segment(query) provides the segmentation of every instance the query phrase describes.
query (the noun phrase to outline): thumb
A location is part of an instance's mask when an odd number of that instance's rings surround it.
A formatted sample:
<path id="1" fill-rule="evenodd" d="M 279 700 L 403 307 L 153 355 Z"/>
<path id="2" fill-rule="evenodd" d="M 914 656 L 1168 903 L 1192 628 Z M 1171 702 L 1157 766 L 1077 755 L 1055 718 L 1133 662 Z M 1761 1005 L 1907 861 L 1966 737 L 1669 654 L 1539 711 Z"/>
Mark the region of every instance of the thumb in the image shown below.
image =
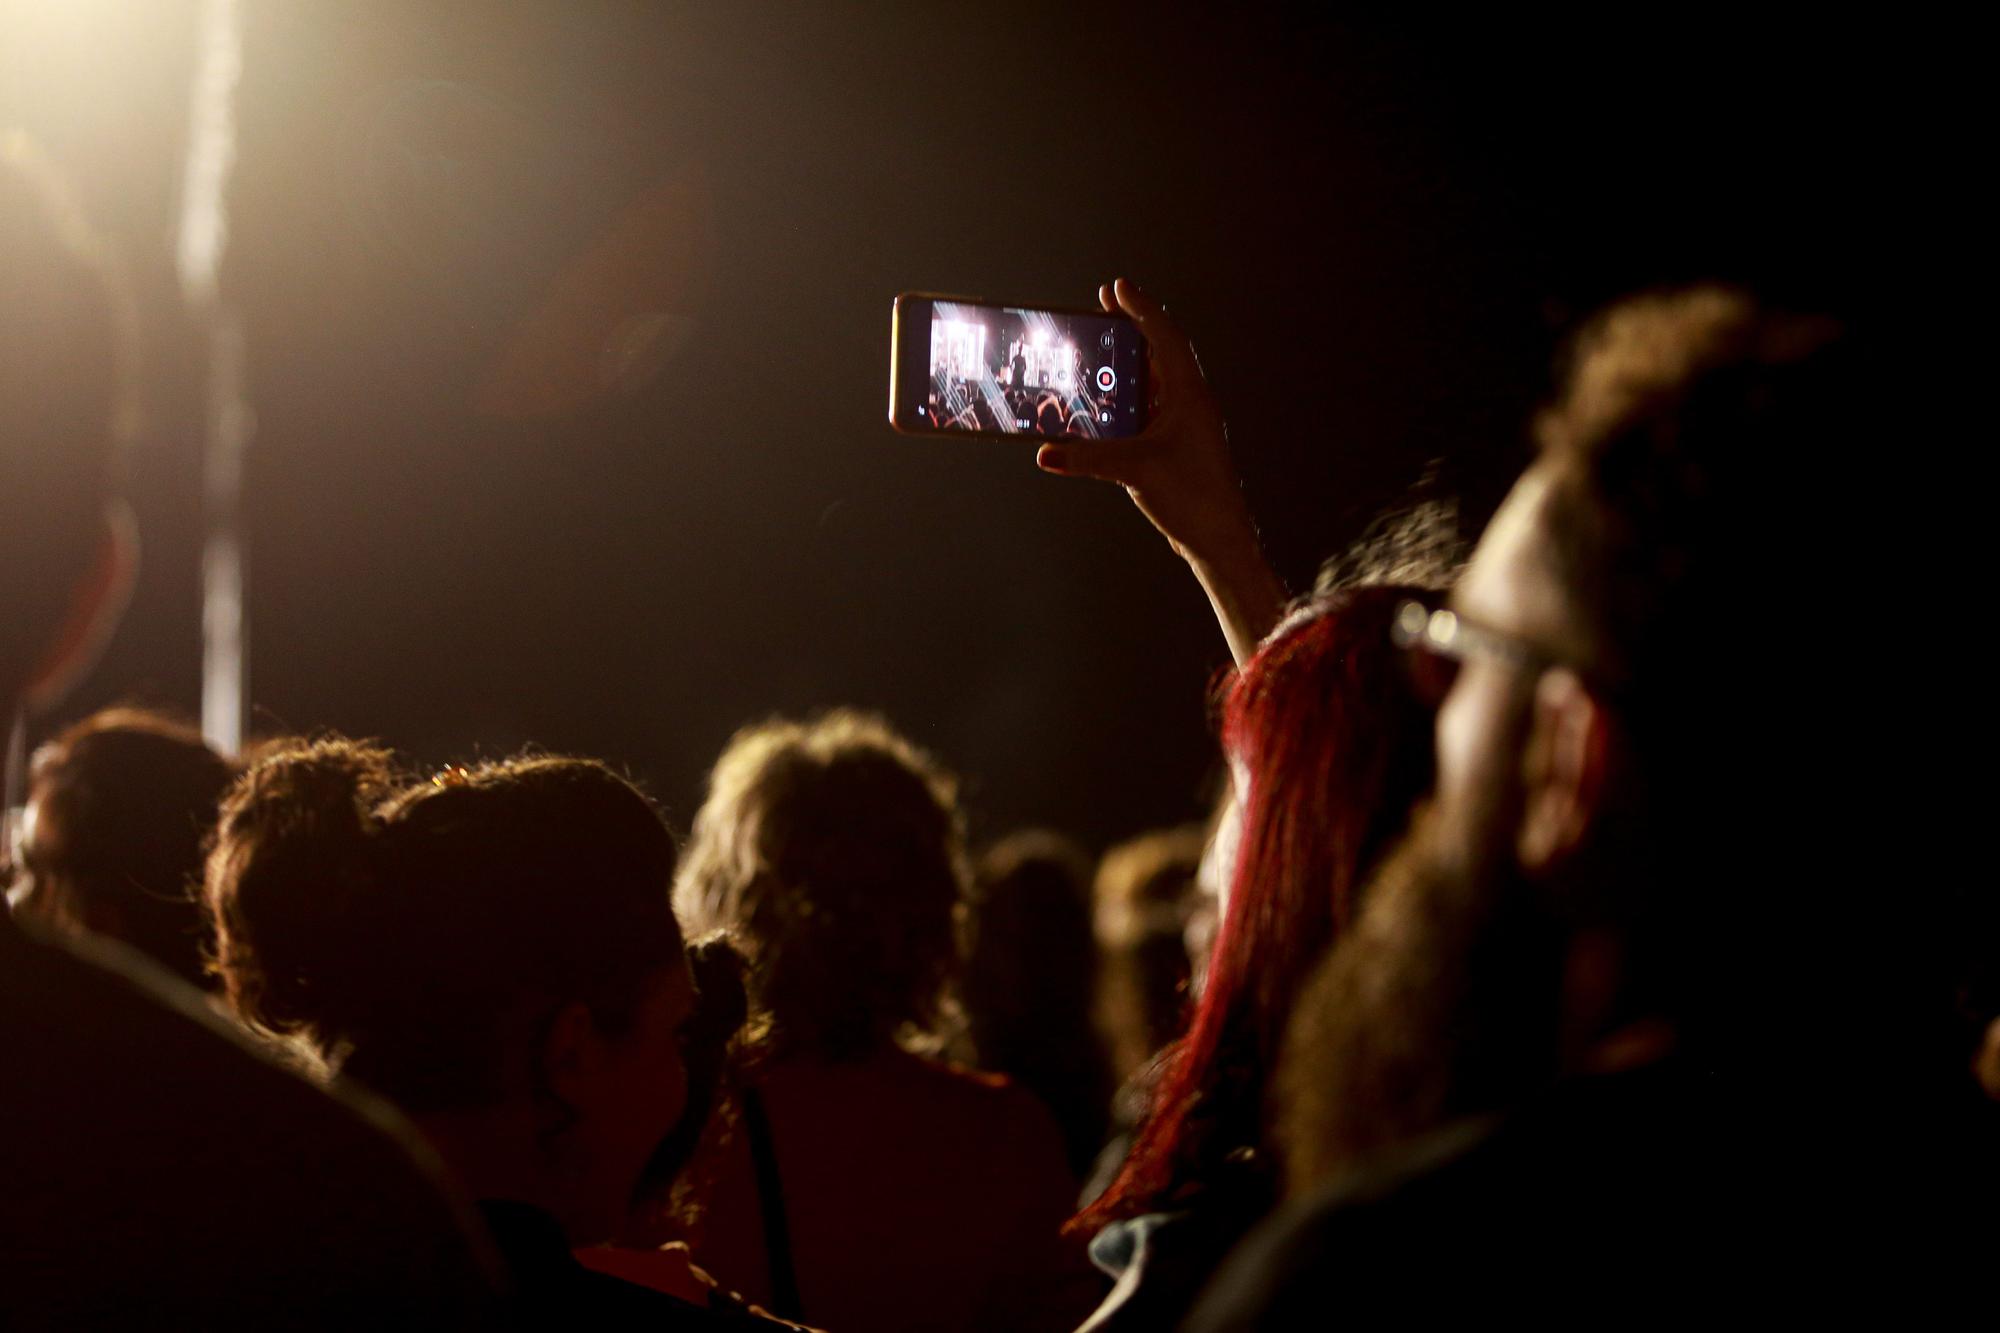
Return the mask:
<path id="1" fill-rule="evenodd" d="M 1147 446 L 1136 440 L 1090 440 L 1079 439 L 1056 443 L 1044 443 L 1037 452 L 1036 463 L 1042 470 L 1066 476 L 1082 476 L 1129 485 L 1136 484 Z"/>

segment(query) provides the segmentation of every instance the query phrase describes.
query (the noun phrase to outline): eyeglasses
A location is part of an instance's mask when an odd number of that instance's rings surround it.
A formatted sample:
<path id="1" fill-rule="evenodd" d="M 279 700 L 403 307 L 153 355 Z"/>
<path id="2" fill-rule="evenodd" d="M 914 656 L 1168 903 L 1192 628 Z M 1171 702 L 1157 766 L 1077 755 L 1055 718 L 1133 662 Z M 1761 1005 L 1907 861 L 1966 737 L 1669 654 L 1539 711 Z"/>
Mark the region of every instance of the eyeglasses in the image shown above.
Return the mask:
<path id="1" fill-rule="evenodd" d="M 1475 657 L 1501 662 L 1531 677 L 1555 665 L 1557 661 L 1520 638 L 1470 622 L 1452 610 L 1432 607 L 1411 598 L 1398 604 L 1390 627 L 1391 639 L 1400 648 L 1417 651 L 1412 672 L 1421 693 L 1434 706 L 1441 704 L 1452 685 L 1459 665 Z"/>

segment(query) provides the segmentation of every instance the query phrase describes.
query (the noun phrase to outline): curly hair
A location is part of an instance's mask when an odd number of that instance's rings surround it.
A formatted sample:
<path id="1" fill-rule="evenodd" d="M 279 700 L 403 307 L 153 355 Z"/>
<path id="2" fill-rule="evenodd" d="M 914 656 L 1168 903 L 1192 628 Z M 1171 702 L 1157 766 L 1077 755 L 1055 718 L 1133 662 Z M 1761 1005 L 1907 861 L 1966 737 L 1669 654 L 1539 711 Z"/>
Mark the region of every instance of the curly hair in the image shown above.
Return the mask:
<path id="1" fill-rule="evenodd" d="M 1804 526 L 1789 517 L 1806 498 L 1801 462 L 1855 430 L 1866 393 L 1854 363 L 1852 340 L 1831 317 L 1773 310 L 1734 288 L 1709 284 L 1636 296 L 1610 307 L 1578 335 L 1562 392 L 1537 418 L 1535 432 L 1553 479 L 1550 520 L 1543 523 L 1557 583 L 1572 600 L 1580 657 L 1610 677 L 1627 676 L 1643 663 L 1649 674 L 1671 680 L 1692 663 L 1688 648 L 1741 598 L 1733 594 L 1760 554 L 1781 560 L 1828 554 L 1796 549 Z"/>
<path id="2" fill-rule="evenodd" d="M 252 766 L 226 797 L 202 895 L 214 929 L 214 965 L 231 1008 L 253 1028 L 301 1042 L 331 1070 L 351 1074 L 412 1111 L 492 1104 L 514 1092 L 537 1025 L 564 1004 L 582 1000 L 605 1031 L 625 1031 L 662 968 L 682 963 L 682 940 L 668 901 L 676 849 L 652 804 L 627 781 L 596 761 L 530 755 L 407 781 L 382 748 L 334 737 L 271 753 Z"/>
<path id="3" fill-rule="evenodd" d="M 946 991 L 960 955 L 960 923 L 970 881 L 956 779 L 878 716 L 840 709 L 805 722 L 772 719 L 734 735 L 710 774 L 708 797 L 697 815 L 675 887 L 675 906 L 691 936 L 725 931 L 747 957 L 754 1026 L 760 1043 L 775 1052 L 807 1050 L 832 1058 L 857 1058 L 898 1039 L 935 1038 L 952 1009 Z"/>
<path id="4" fill-rule="evenodd" d="M 236 766 L 205 743 L 198 731 L 163 714 L 122 707 L 102 710 L 69 727 L 36 751 L 30 769 L 29 793 L 39 812 L 32 850 L 35 891 L 23 901 L 21 910 L 69 925 L 109 933 L 138 948 L 192 984 L 204 985 L 200 919 L 193 894 L 219 803 L 236 775 Z"/>

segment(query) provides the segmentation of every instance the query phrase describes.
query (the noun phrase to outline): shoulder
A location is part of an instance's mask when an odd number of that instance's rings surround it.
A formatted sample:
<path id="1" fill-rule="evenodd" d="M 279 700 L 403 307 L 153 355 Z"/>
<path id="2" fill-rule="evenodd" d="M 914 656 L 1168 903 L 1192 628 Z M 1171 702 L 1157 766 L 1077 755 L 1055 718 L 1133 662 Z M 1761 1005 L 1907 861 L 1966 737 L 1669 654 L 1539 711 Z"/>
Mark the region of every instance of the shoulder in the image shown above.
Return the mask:
<path id="1" fill-rule="evenodd" d="M 45 1299 L 117 1311 L 140 1299 L 170 1321 L 206 1308 L 219 1291 L 231 1291 L 245 1312 L 296 1297 L 297 1286 L 345 1271 L 340 1289 L 358 1302 L 395 1290 L 418 1307 L 434 1298 L 452 1301 L 485 1288 L 475 1234 L 437 1179 L 436 1165 L 394 1113 L 370 1097 L 326 1093 L 265 1056 L 185 985 L 116 951 L 52 940 L 0 923 L 6 986 L 0 994 L 0 1053 L 11 1084 L 0 1104 L 0 1176 L 10 1183 L 0 1207 L 0 1252 L 39 1254 L 33 1289 L 14 1288 L 29 1310 Z M 114 1281 L 104 1281 L 102 1257 L 124 1254 Z M 296 1231 L 309 1221 L 316 1244 L 299 1246 Z"/>
<path id="2" fill-rule="evenodd" d="M 978 1070 L 946 1060 L 894 1051 L 877 1057 L 878 1068 L 889 1078 L 939 1098 L 954 1099 L 975 1107 L 1006 1107 L 1022 1100 L 1033 1101 L 1032 1095 L 1006 1075 Z"/>
<path id="3" fill-rule="evenodd" d="M 1040 1098 L 1012 1078 L 1002 1074 L 975 1070 L 945 1061 L 904 1055 L 906 1077 L 937 1103 L 947 1106 L 963 1123 L 983 1126 L 990 1132 L 1003 1131 L 1032 1138 L 1045 1138 L 1060 1151 L 1061 1135 L 1054 1118 Z"/>
<path id="4" fill-rule="evenodd" d="M 0 1006 L 0 1025 L 13 1073 L 27 1077 L 35 1095 L 9 1099 L 9 1113 L 23 1113 L 37 1104 L 53 1108 L 67 1098 L 90 1098 L 105 1129 L 127 1115 L 136 1120 L 176 1114 L 214 1114 L 245 1147 L 272 1139 L 346 1149 L 391 1163 L 412 1175 L 429 1174 L 435 1165 L 400 1115 L 378 1098 L 354 1086 L 322 1087 L 283 1063 L 254 1037 L 212 1009 L 205 997 L 137 953 L 105 941 L 54 939 L 10 928 L 6 948 L 8 993 Z"/>
<path id="5" fill-rule="evenodd" d="M 550 1315 L 606 1328 L 652 1328 L 671 1333 L 763 1327 L 773 1327 L 740 1309 L 714 1309 L 602 1272 L 588 1272 L 578 1279 L 580 1300 Z"/>
<path id="6" fill-rule="evenodd" d="M 1439 1221 L 1463 1216 L 1450 1199 L 1486 1170 L 1493 1128 L 1488 1122 L 1469 1122 L 1431 1137 L 1373 1170 L 1351 1176 L 1284 1208 L 1255 1227 L 1224 1261 L 1186 1325 L 1197 1333 L 1298 1326 L 1298 1321 L 1326 1318 L 1330 1291 L 1340 1290 L 1343 1310 L 1375 1293 L 1409 1292 L 1405 1278 L 1421 1283 L 1434 1281 L 1445 1239 L 1430 1230 Z"/>
<path id="7" fill-rule="evenodd" d="M 980 1116 L 1004 1115 L 1038 1104 L 1033 1096 L 1009 1078 L 891 1048 L 849 1061 L 785 1058 L 771 1061 L 753 1075 L 753 1082 L 781 1096 L 837 1094 L 865 1095 L 891 1108 L 906 1105 L 922 1106 L 927 1114 L 950 1113 Z"/>

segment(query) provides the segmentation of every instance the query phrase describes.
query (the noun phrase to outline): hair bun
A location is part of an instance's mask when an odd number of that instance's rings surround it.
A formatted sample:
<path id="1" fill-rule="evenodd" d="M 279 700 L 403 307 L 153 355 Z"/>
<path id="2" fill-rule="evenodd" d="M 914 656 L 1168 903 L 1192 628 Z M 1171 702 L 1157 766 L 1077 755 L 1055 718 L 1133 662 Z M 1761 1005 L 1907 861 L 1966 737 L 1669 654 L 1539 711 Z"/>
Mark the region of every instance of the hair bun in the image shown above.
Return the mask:
<path id="1" fill-rule="evenodd" d="M 368 907 L 377 883 L 369 863 L 377 824 L 373 811 L 398 785 L 395 756 L 384 748 L 334 735 L 267 753 L 251 765 L 223 801 L 216 846 L 207 869 L 205 896 L 217 930 L 215 966 L 238 1013 L 262 1027 L 284 1035 L 309 1024 L 322 1033 L 343 1030 L 357 1018 L 331 983 L 352 973 L 357 951 L 369 948 Z"/>

